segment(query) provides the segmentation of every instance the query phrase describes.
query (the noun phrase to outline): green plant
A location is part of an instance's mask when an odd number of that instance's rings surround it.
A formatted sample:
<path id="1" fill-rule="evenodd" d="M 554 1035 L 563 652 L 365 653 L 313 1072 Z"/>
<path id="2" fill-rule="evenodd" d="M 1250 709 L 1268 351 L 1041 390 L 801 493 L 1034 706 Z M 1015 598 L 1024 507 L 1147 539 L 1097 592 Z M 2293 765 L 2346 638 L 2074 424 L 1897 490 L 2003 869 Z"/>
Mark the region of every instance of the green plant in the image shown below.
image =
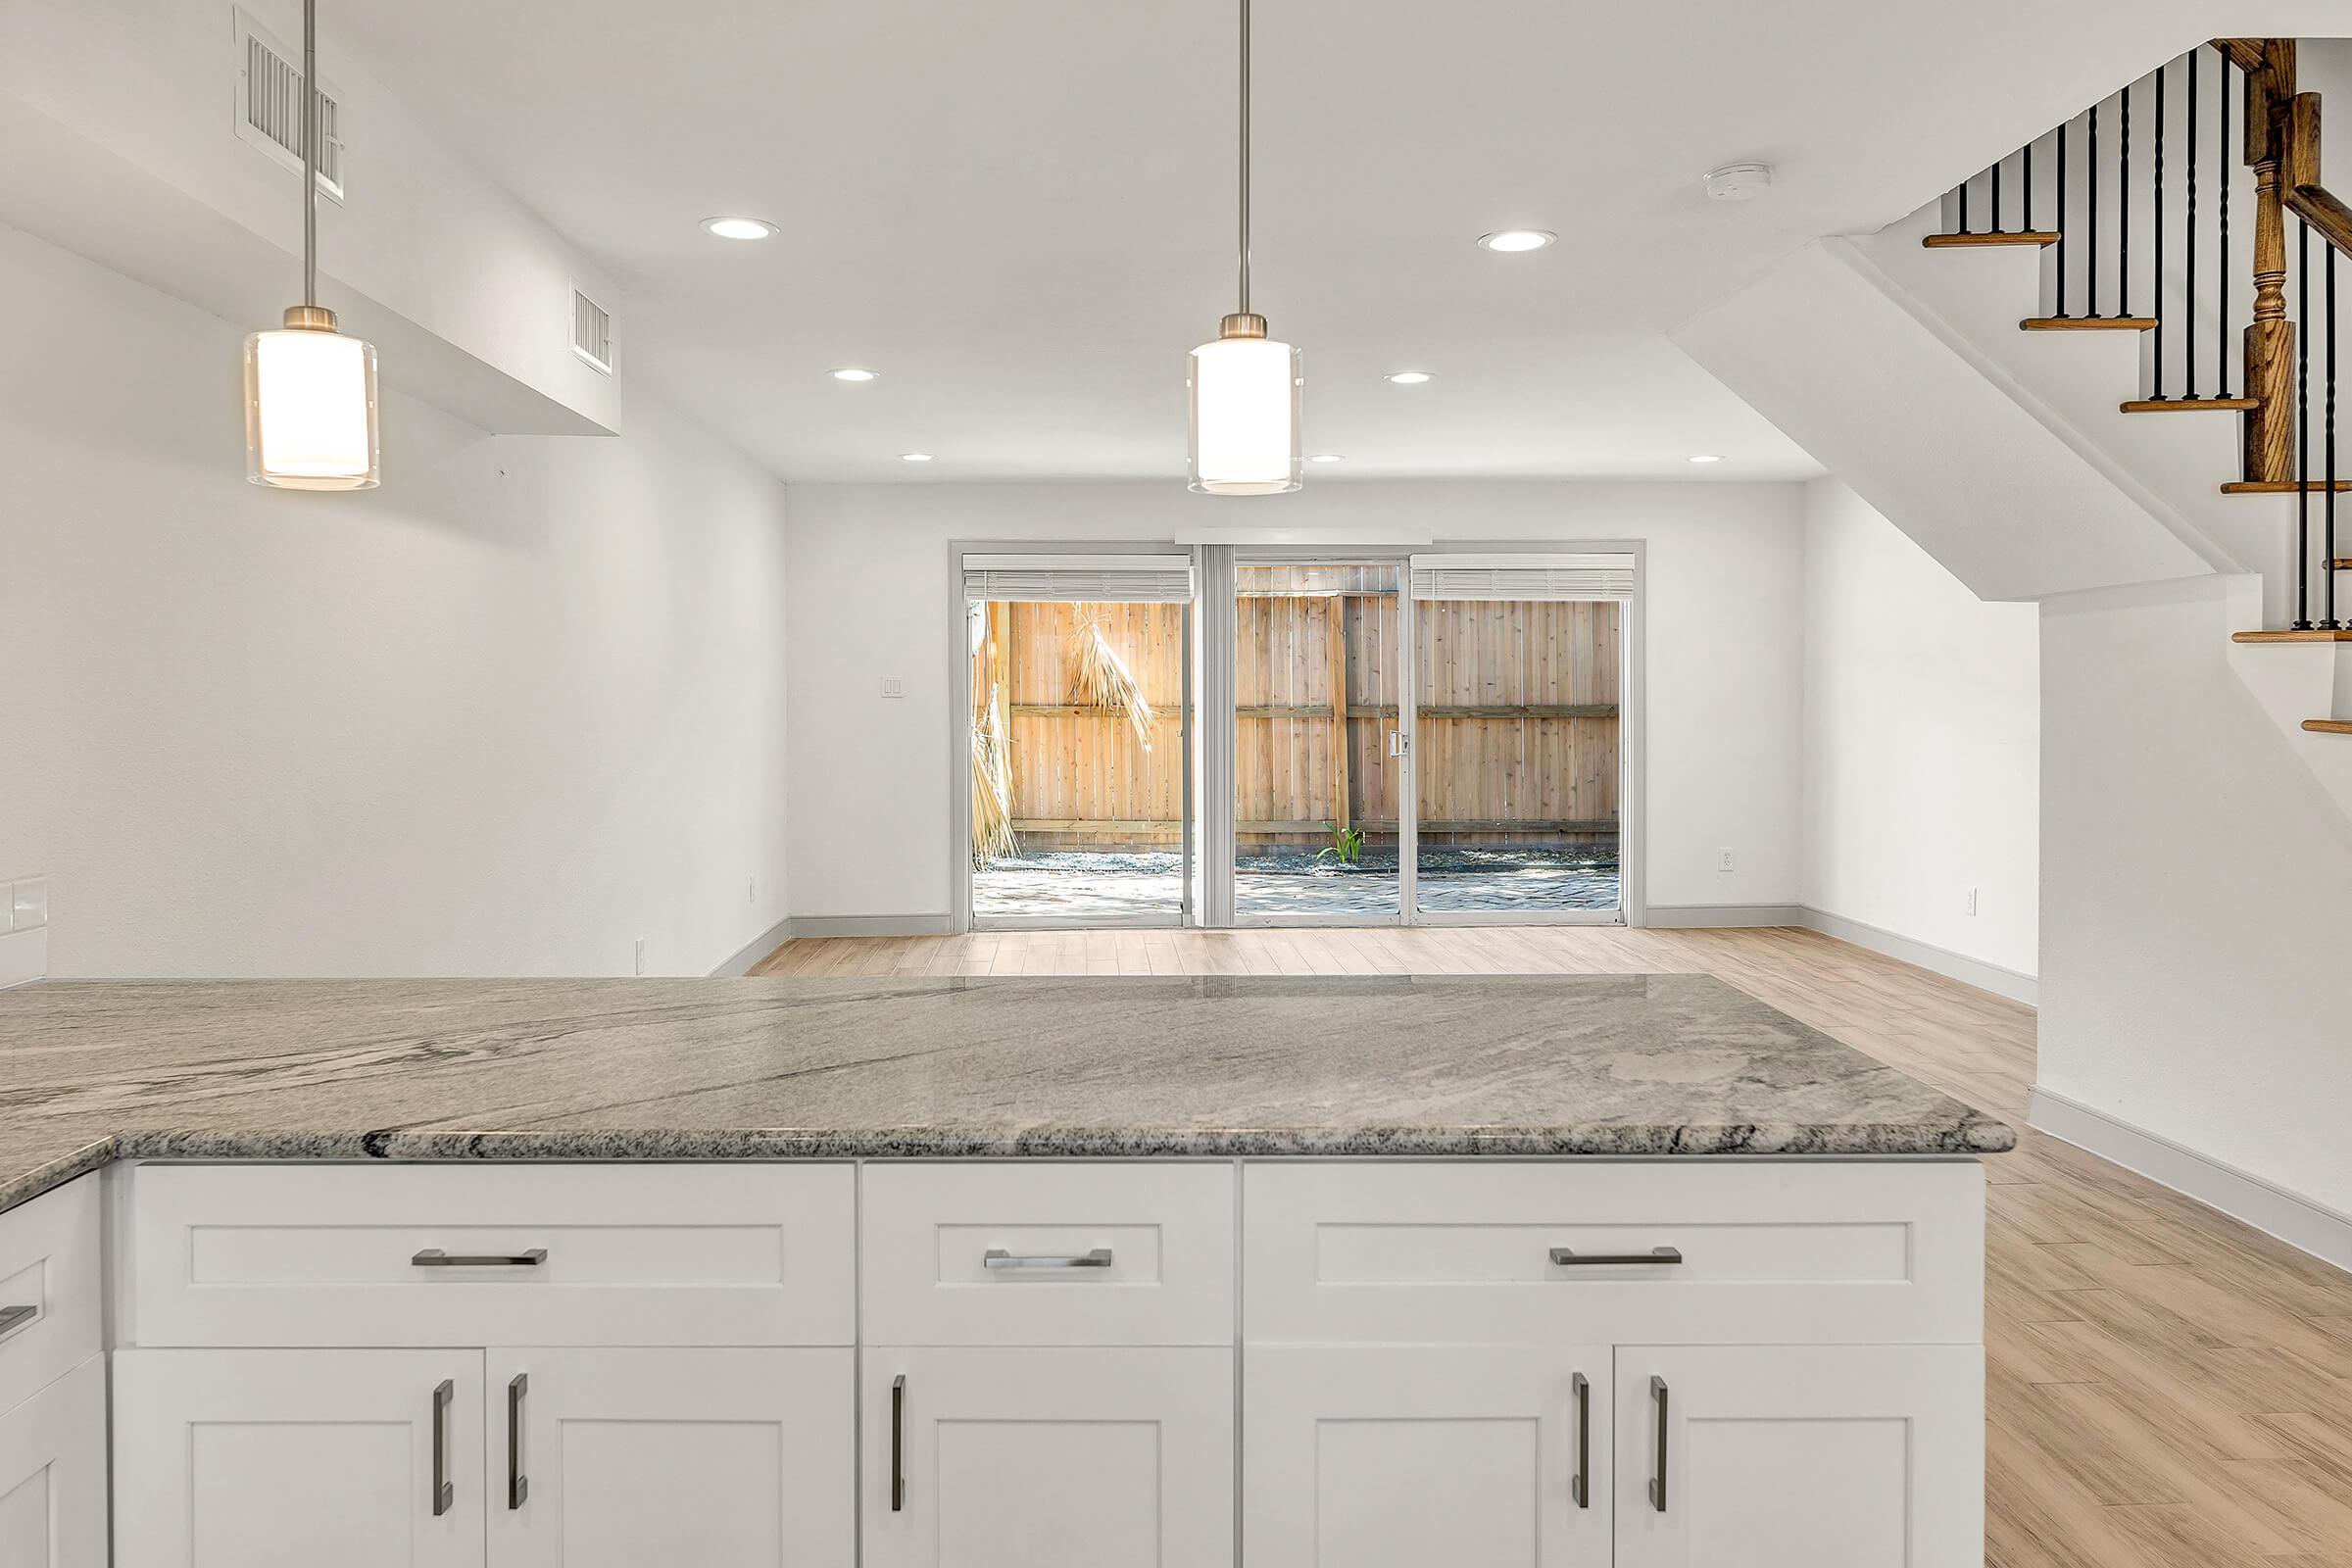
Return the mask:
<path id="1" fill-rule="evenodd" d="M 1333 843 L 1319 852 L 1316 858 L 1318 864 L 1328 857 L 1344 865 L 1359 864 L 1364 839 L 1361 829 L 1351 826 L 1343 828 L 1328 820 L 1325 825 L 1332 835 Z"/>

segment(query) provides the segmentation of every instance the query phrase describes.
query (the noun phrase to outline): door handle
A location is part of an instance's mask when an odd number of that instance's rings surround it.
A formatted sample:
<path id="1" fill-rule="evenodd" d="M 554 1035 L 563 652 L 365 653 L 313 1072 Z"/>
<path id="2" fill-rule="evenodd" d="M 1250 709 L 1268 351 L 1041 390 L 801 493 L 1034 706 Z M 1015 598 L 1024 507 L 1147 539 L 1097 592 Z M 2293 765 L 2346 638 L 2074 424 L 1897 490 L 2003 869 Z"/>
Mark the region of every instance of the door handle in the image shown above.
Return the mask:
<path id="1" fill-rule="evenodd" d="M 1549 1250 L 1549 1261 L 1557 1266 L 1680 1265 L 1686 1260 L 1679 1249 L 1664 1245 L 1644 1253 L 1579 1253 L 1568 1248 L 1556 1247 Z"/>
<path id="2" fill-rule="evenodd" d="M 1577 1429 L 1577 1464 L 1570 1488 L 1572 1498 L 1580 1509 L 1590 1507 L 1591 1480 L 1591 1416 L 1590 1382 L 1583 1373 L 1573 1375 L 1573 1394 L 1576 1407 Z"/>
<path id="3" fill-rule="evenodd" d="M 902 1373 L 893 1379 L 891 1407 L 891 1512 L 903 1511 L 905 1495 L 904 1453 L 904 1411 L 906 1377 Z"/>
<path id="4" fill-rule="evenodd" d="M 1649 1382 L 1655 1408 L 1655 1443 L 1653 1474 L 1647 1491 L 1654 1510 L 1663 1514 L 1668 1509 L 1669 1388 L 1664 1378 L 1653 1374 Z"/>
<path id="5" fill-rule="evenodd" d="M 508 1390 L 508 1508 L 512 1511 L 521 1507 L 528 1495 L 528 1481 L 522 1466 L 523 1400 L 528 1391 L 528 1373 L 518 1373 L 511 1380 Z"/>
<path id="6" fill-rule="evenodd" d="M 450 1472 L 448 1418 L 454 1398 L 454 1383 L 445 1378 L 433 1391 L 431 1408 L 433 1516 L 438 1517 L 446 1514 L 454 1503 L 454 1487 L 449 1478 Z"/>
<path id="7" fill-rule="evenodd" d="M 40 1307 L 36 1304 L 17 1304 L 0 1307 L 0 1340 L 4 1340 L 27 1327 L 39 1317 Z"/>
<path id="8" fill-rule="evenodd" d="M 1045 1254 L 1029 1255 L 1013 1254 L 1003 1249 L 990 1249 L 984 1254 L 984 1266 L 991 1271 L 1092 1269 L 1111 1267 L 1114 1253 L 1110 1248 L 1097 1248 L 1081 1254 Z"/>
<path id="9" fill-rule="evenodd" d="M 535 1248 L 514 1253 L 493 1254 L 451 1254 L 440 1249 L 430 1248 L 417 1250 L 412 1257 L 412 1266 L 455 1268 L 501 1267 L 533 1268 L 543 1265 L 548 1259 L 548 1250 L 544 1248 Z"/>

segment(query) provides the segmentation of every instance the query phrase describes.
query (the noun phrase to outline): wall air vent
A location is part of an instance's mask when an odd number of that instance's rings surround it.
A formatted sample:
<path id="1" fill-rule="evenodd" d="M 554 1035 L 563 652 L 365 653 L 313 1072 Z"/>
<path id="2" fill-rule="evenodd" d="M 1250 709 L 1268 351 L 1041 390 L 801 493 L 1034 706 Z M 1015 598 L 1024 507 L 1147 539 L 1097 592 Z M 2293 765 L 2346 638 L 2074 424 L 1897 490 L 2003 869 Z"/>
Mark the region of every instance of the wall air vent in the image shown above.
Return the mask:
<path id="1" fill-rule="evenodd" d="M 300 53 L 287 50 L 241 8 L 234 12 L 237 70 L 234 128 L 238 135 L 298 175 L 303 168 L 305 122 Z M 321 193 L 340 203 L 345 193 L 345 147 L 340 97 L 332 82 L 320 81 L 318 185 Z"/>
<path id="2" fill-rule="evenodd" d="M 573 353 L 596 370 L 607 375 L 612 374 L 612 322 L 610 313 L 574 285 L 572 296 L 572 320 L 570 345 Z"/>

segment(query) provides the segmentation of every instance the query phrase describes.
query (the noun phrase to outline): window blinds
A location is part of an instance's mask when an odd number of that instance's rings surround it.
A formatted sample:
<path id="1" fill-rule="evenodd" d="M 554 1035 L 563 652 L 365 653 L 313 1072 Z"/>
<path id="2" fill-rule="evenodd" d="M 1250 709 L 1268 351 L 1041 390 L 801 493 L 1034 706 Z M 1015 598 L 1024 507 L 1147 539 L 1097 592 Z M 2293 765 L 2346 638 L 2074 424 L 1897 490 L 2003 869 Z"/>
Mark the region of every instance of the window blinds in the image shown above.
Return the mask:
<path id="1" fill-rule="evenodd" d="M 1628 552 L 1537 555 L 1414 554 L 1410 559 L 1411 595 L 1415 600 L 1536 601 L 1623 601 L 1631 598 L 1635 577 L 1635 557 Z"/>
<path id="2" fill-rule="evenodd" d="M 962 557 L 965 598 L 972 601 L 1186 603 L 1194 598 L 1192 560 L 1188 555 L 1026 556 L 970 554 Z"/>

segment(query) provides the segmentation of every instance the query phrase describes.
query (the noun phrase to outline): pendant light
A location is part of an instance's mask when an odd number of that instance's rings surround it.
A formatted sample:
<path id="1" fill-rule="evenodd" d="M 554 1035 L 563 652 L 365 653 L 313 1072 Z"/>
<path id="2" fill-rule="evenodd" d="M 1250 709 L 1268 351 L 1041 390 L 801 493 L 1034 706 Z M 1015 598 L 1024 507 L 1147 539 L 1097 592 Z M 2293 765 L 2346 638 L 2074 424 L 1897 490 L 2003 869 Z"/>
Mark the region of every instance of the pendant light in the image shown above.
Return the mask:
<path id="1" fill-rule="evenodd" d="M 1264 496 L 1300 488 L 1300 375 L 1298 352 L 1292 345 L 1269 338 L 1265 318 L 1250 311 L 1251 0 L 1240 0 L 1239 310 L 1223 318 L 1218 337 L 1192 350 L 1188 382 L 1191 396 L 1190 489 L 1212 494 Z"/>
<path id="2" fill-rule="evenodd" d="M 246 338 L 244 355 L 249 481 L 266 486 L 312 490 L 373 489 L 379 482 L 376 354 L 369 342 L 338 333 L 335 313 L 317 304 L 318 154 L 319 123 L 316 48 L 316 0 L 304 0 L 303 128 L 305 220 L 303 304 L 285 310 L 282 329 L 258 331 Z"/>

